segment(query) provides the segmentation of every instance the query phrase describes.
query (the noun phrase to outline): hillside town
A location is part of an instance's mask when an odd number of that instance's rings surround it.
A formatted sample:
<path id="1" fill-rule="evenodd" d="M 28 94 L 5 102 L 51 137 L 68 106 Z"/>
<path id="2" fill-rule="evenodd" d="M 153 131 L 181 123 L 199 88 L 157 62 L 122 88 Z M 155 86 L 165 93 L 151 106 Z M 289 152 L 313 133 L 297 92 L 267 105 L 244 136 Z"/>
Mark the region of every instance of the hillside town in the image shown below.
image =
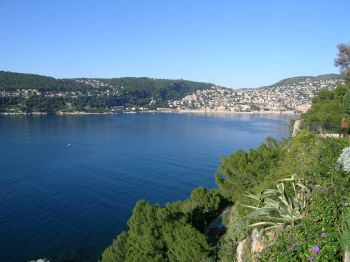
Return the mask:
<path id="1" fill-rule="evenodd" d="M 267 111 L 286 111 L 305 112 L 311 105 L 311 101 L 312 97 L 318 94 L 320 90 L 324 89 L 331 90 L 335 88 L 337 84 L 344 81 L 336 77 L 331 78 L 303 77 L 297 77 L 295 78 L 283 80 L 271 86 L 251 89 L 231 89 L 218 86 L 214 86 L 207 90 L 198 90 L 194 93 L 183 98 L 183 99 L 168 102 L 169 108 L 180 110 L 195 110 L 209 112 L 244 112 Z"/>

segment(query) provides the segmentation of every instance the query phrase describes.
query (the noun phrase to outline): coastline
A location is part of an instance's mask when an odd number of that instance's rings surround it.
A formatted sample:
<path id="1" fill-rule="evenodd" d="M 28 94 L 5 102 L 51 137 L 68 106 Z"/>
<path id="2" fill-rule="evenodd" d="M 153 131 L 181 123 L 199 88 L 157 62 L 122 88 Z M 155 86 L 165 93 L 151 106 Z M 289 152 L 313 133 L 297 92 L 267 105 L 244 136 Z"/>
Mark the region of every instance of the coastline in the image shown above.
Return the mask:
<path id="1" fill-rule="evenodd" d="M 19 112 L 13 113 L 15 112 L 0 112 L 0 116 L 12 116 L 23 115 L 27 116 L 32 115 L 49 115 L 45 112 L 35 112 L 29 113 Z"/>
<path id="2" fill-rule="evenodd" d="M 248 112 L 228 111 L 223 111 L 201 110 L 175 110 L 171 111 L 156 111 L 159 112 L 170 113 L 189 114 L 228 114 L 226 115 L 235 114 L 288 114 L 286 115 L 295 114 L 300 114 L 293 111 L 252 111 Z"/>
<path id="3" fill-rule="evenodd" d="M 125 114 L 160 113 L 184 114 L 192 114 L 213 115 L 220 115 L 249 114 L 253 114 L 258 115 L 256 114 L 267 115 L 295 115 L 300 113 L 293 111 L 255 111 L 247 112 L 229 111 L 225 111 L 191 110 L 180 110 L 164 109 L 159 110 L 135 111 L 129 111 L 117 113 L 111 112 L 86 112 L 82 111 L 68 112 L 57 112 L 51 115 L 63 116 L 66 115 L 110 115 Z M 27 116 L 35 116 L 50 115 L 46 112 L 33 112 L 29 113 L 19 112 L 13 113 L 15 112 L 0 112 L 0 116 L 20 116 L 18 115 Z"/>
<path id="4" fill-rule="evenodd" d="M 59 116 L 68 115 L 101 115 L 112 114 L 116 114 L 112 112 L 89 112 L 77 111 L 75 112 L 57 112 L 53 114 L 49 114 L 46 112 L 33 112 L 29 113 L 19 112 L 13 113 L 12 111 L 11 113 L 7 112 L 2 112 L 1 111 L 0 116 L 17 116 L 21 115 L 26 116 L 34 116 L 51 115 L 55 115 Z"/>

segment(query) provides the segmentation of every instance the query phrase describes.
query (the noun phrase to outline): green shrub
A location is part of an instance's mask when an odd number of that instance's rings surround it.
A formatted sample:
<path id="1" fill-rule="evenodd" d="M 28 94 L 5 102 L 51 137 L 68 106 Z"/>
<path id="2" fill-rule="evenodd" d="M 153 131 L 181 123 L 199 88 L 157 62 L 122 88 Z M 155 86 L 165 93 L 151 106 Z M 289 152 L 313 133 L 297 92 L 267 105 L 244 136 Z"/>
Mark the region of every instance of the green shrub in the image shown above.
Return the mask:
<path id="1" fill-rule="evenodd" d="M 236 260 L 236 255 L 237 243 L 229 239 L 225 236 L 219 241 L 218 246 L 218 261 L 223 262 L 231 262 Z"/>
<path id="2" fill-rule="evenodd" d="M 340 242 L 342 247 L 344 251 L 350 251 L 350 208 L 348 207 L 346 208 L 345 208 L 342 214 L 341 220 L 340 237 Z M 346 201 L 347 205 L 349 204 Z"/>
<path id="3" fill-rule="evenodd" d="M 248 228 L 249 222 L 246 217 L 244 213 L 238 209 L 241 207 L 236 206 L 232 208 L 232 212 L 230 214 L 229 221 L 229 225 L 228 223 L 227 228 L 226 237 L 228 238 L 234 242 L 238 242 L 237 243 L 245 238 L 249 235 L 250 229 Z"/>
<path id="4" fill-rule="evenodd" d="M 128 237 L 126 232 L 121 232 L 113 242 L 111 246 L 110 246 L 103 252 L 102 257 L 102 262 L 123 262 L 125 261 L 128 244 Z"/>
<path id="5" fill-rule="evenodd" d="M 267 249 L 261 254 L 261 261 L 306 261 L 310 260 L 321 261 L 339 261 L 341 254 L 341 248 L 337 228 L 339 222 L 343 197 L 336 192 L 336 188 L 333 188 L 329 191 L 324 191 L 317 196 L 307 210 L 307 216 L 301 221 L 299 225 L 295 227 L 289 226 L 278 236 L 276 241 Z M 315 254 L 312 252 L 313 246 L 319 246 L 319 253 Z"/>
<path id="6" fill-rule="evenodd" d="M 250 190 L 259 184 L 263 179 L 277 164 L 280 158 L 280 146 L 276 141 L 271 138 L 267 138 L 266 143 L 259 146 L 256 150 L 250 149 L 246 152 L 239 150 L 227 157 L 222 158 L 222 164 L 215 176 L 218 185 L 223 196 L 227 197 L 230 201 L 236 202 L 240 200 L 246 191 Z"/>
<path id="7" fill-rule="evenodd" d="M 239 242 L 249 236 L 250 230 L 248 227 L 249 223 L 245 216 L 245 213 L 242 207 L 237 205 L 225 212 L 224 217 L 225 217 L 224 222 L 227 229 L 226 233 L 223 235 L 218 243 L 218 255 L 219 261 L 226 262 L 235 261 L 236 257 L 237 246 Z"/>

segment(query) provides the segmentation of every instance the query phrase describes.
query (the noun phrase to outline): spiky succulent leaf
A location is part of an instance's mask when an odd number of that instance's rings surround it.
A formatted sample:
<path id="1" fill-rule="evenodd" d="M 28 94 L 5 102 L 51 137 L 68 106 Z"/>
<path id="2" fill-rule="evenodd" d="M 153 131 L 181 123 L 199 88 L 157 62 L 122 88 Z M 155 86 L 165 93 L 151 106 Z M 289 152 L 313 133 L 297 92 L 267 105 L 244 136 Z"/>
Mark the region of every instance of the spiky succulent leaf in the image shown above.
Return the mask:
<path id="1" fill-rule="evenodd" d="M 266 230 L 277 227 L 289 225 L 293 225 L 303 217 L 302 211 L 304 210 L 311 193 L 310 189 L 299 179 L 297 175 L 292 175 L 290 178 L 284 179 L 278 182 L 275 189 L 266 189 L 255 195 L 251 194 L 247 194 L 248 197 L 257 201 L 258 201 L 257 207 L 245 205 L 241 205 L 253 210 L 252 212 L 247 215 L 247 218 L 257 221 L 249 227 L 262 227 Z M 291 183 L 294 195 L 290 197 L 287 193 L 283 182 L 287 182 Z"/>

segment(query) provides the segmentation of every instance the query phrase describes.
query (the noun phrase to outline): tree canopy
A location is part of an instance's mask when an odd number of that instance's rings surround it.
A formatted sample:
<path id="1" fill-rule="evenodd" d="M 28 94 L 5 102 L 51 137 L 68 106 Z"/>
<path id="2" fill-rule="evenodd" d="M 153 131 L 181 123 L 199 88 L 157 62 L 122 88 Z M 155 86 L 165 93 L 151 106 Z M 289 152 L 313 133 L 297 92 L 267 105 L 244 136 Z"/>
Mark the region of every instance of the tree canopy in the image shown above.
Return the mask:
<path id="1" fill-rule="evenodd" d="M 350 45 L 348 44 L 340 44 L 336 47 L 338 47 L 339 52 L 335 60 L 335 65 L 339 67 L 342 73 L 348 77 L 350 77 Z"/>

